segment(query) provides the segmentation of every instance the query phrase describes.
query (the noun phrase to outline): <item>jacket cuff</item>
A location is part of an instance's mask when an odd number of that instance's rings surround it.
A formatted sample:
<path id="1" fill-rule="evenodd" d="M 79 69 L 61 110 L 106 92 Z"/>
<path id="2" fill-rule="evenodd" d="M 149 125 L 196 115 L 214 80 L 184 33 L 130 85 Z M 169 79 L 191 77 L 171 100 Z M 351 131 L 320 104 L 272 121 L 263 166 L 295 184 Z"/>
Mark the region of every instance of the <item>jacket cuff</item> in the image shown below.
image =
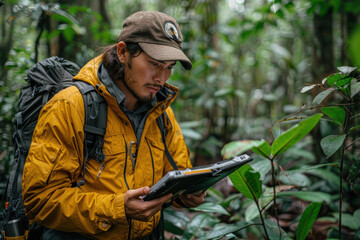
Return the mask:
<path id="1" fill-rule="evenodd" d="M 128 225 L 129 225 L 128 220 L 126 216 L 124 200 L 124 194 L 120 194 L 115 196 L 115 211 L 114 216 L 116 220 L 117 224 Z"/>

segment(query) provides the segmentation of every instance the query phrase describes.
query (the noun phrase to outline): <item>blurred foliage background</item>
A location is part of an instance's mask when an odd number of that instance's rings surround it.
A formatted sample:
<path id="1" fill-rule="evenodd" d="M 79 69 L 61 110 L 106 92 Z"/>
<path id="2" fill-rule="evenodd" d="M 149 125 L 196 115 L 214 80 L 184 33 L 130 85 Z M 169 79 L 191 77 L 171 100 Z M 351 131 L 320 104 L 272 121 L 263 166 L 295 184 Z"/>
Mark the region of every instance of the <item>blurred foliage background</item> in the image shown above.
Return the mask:
<path id="1" fill-rule="evenodd" d="M 140 10 L 153 10 L 162 11 L 174 17 L 180 25 L 184 38 L 183 48 L 193 63 L 193 70 L 186 72 L 177 64 L 169 81 L 180 88 L 180 93 L 173 107 L 191 152 L 194 165 L 201 165 L 223 159 L 220 153 L 223 146 L 230 141 L 246 139 L 265 139 L 270 140 L 281 132 L 281 125 L 274 128 L 274 123 L 285 116 L 297 111 L 309 103 L 319 91 L 316 87 L 308 95 L 299 92 L 307 84 L 321 83 L 323 78 L 337 71 L 337 66 L 360 66 L 360 5 L 358 0 L 296 0 L 130 0 L 100 0 L 96 1 L 76 0 L 41 1 L 21 0 L 0 0 L 0 171 L 1 192 L 3 191 L 12 158 L 12 147 L 13 117 L 17 110 L 17 100 L 21 87 L 25 85 L 26 70 L 36 62 L 48 57 L 56 55 L 76 62 L 81 66 L 101 52 L 102 47 L 115 43 L 124 19 L 133 12 Z M 322 122 L 300 146 L 285 157 L 292 159 L 286 163 L 288 167 L 295 163 L 318 164 L 327 162 L 318 140 L 332 131 L 332 126 Z M 352 176 L 356 176 L 357 169 L 347 166 L 348 172 L 355 171 Z M 360 166 L 358 153 L 353 166 Z M 355 177 L 352 183 L 355 189 L 359 182 Z M 332 188 L 331 184 L 325 184 L 325 188 Z"/>

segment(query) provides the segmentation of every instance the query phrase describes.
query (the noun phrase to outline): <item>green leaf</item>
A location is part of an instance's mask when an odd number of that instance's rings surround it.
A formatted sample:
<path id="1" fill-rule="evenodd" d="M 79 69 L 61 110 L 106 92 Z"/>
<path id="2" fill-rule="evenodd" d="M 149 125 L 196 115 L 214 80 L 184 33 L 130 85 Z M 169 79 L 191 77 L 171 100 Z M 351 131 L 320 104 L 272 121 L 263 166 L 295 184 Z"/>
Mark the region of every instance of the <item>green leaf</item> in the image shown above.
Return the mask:
<path id="1" fill-rule="evenodd" d="M 334 88 L 330 88 L 328 89 L 327 89 L 321 92 L 314 98 L 312 103 L 313 105 L 317 105 L 321 104 L 322 101 L 335 90 Z"/>
<path id="2" fill-rule="evenodd" d="M 339 167 L 339 163 L 328 163 L 326 164 L 318 164 L 318 165 L 302 167 L 303 168 L 292 170 L 288 170 L 286 171 L 286 175 L 291 176 L 289 175 L 300 173 L 308 172 L 314 169 L 315 169 L 327 166 L 334 166 Z"/>
<path id="3" fill-rule="evenodd" d="M 209 202 L 210 203 L 205 203 L 197 207 L 191 209 L 195 211 L 200 211 L 214 213 L 218 213 L 226 215 L 230 215 L 221 205 Z"/>
<path id="4" fill-rule="evenodd" d="M 311 182 L 309 178 L 305 175 L 301 173 L 296 173 L 298 174 L 288 175 L 289 176 L 282 175 L 279 177 L 279 181 L 286 185 L 294 185 L 302 187 L 309 186 L 311 185 Z"/>
<path id="5" fill-rule="evenodd" d="M 216 218 L 212 217 L 208 214 L 204 213 L 200 213 L 200 214 L 195 215 L 191 221 L 187 225 L 183 235 L 183 239 L 193 239 L 193 238 L 202 228 L 207 227 L 211 227 L 220 222 L 220 220 Z"/>
<path id="6" fill-rule="evenodd" d="M 319 192 L 301 191 L 297 192 L 293 191 L 289 191 L 285 192 L 281 192 L 277 193 L 278 198 L 279 197 L 284 196 L 291 196 L 296 197 L 303 200 L 313 202 L 320 202 L 324 201 L 328 203 L 332 202 L 331 201 L 331 195 L 327 194 L 328 193 Z"/>
<path id="7" fill-rule="evenodd" d="M 255 146 L 256 146 L 259 141 L 257 140 L 244 140 L 242 141 L 234 141 L 229 143 L 224 146 L 221 152 L 222 156 L 223 154 L 224 159 L 228 159 L 232 157 L 237 156 L 245 152 L 250 150 Z"/>
<path id="8" fill-rule="evenodd" d="M 176 211 L 170 208 L 164 210 L 164 218 L 165 228 L 167 231 L 175 234 L 182 235 L 186 225 L 190 220 L 185 213 L 178 211 Z"/>
<path id="9" fill-rule="evenodd" d="M 264 180 L 264 179 L 269 171 L 271 170 L 271 161 L 270 161 L 267 159 L 262 159 L 254 161 L 251 164 L 252 167 L 255 171 L 260 173 L 260 180 Z"/>
<path id="10" fill-rule="evenodd" d="M 320 202 L 313 202 L 306 208 L 301 217 L 298 225 L 296 234 L 297 238 L 295 239 L 300 240 L 304 240 L 307 236 L 311 229 L 314 223 L 315 222 L 319 212 L 322 205 L 322 203 Z"/>
<path id="11" fill-rule="evenodd" d="M 269 158 L 271 153 L 271 148 L 270 144 L 266 141 L 264 140 L 260 140 L 262 141 L 258 141 L 254 142 L 253 146 L 254 146 L 251 150 L 255 153 L 266 158 Z"/>
<path id="12" fill-rule="evenodd" d="M 247 164 L 242 167 L 234 172 L 229 176 L 236 189 L 248 198 L 257 201 L 260 197 L 262 193 L 262 181 L 260 181 L 260 175 L 259 173 L 254 171 L 254 169 L 249 165 Z"/>
<path id="13" fill-rule="evenodd" d="M 323 114 L 316 114 L 312 116 L 307 118 L 291 128 L 285 132 L 276 139 L 275 140 L 272 145 L 272 156 L 274 157 L 286 151 L 293 146 L 299 141 L 309 132 L 313 129 L 320 119 L 322 115 Z"/>
<path id="14" fill-rule="evenodd" d="M 346 137 L 346 134 L 342 135 L 330 135 L 324 138 L 320 141 L 320 144 L 326 157 L 327 158 L 331 157 L 343 144 Z"/>
<path id="15" fill-rule="evenodd" d="M 358 81 L 356 79 L 352 79 L 351 84 L 351 98 L 352 98 L 357 95 L 360 91 L 360 82 L 356 82 Z"/>
<path id="16" fill-rule="evenodd" d="M 282 228 L 277 225 L 277 223 L 271 220 L 267 219 L 265 219 L 265 223 L 267 231 L 267 232 L 269 235 L 270 240 L 289 240 L 291 239 L 288 235 Z M 260 228 L 264 235 L 264 232 L 263 227 Z"/>
<path id="17" fill-rule="evenodd" d="M 244 222 L 238 222 L 234 224 L 220 224 L 216 225 L 212 231 L 208 234 L 207 233 L 206 239 L 216 239 L 224 236 L 230 233 L 236 232 L 250 225 L 251 224 L 247 224 Z"/>
<path id="18" fill-rule="evenodd" d="M 245 221 L 248 222 L 249 222 L 259 216 L 259 211 L 255 203 L 254 201 L 253 203 L 248 206 L 247 207 L 245 211 L 244 217 L 245 215 Z"/>
<path id="19" fill-rule="evenodd" d="M 346 114 L 344 109 L 340 107 L 334 106 L 330 107 L 325 107 L 321 108 L 322 112 L 324 113 L 338 124 L 341 125 L 344 123 L 345 118 Z"/>
<path id="20" fill-rule="evenodd" d="M 336 82 L 339 82 L 337 81 L 341 80 L 342 76 L 340 73 L 337 73 L 333 74 L 331 76 L 327 77 L 327 81 L 330 86 L 333 87 L 335 86 Z"/>
<path id="21" fill-rule="evenodd" d="M 346 85 L 354 78 L 350 77 L 347 77 L 349 76 L 342 75 L 342 78 L 336 82 L 336 86 L 337 86 L 342 89 L 344 88 L 342 87 Z"/>

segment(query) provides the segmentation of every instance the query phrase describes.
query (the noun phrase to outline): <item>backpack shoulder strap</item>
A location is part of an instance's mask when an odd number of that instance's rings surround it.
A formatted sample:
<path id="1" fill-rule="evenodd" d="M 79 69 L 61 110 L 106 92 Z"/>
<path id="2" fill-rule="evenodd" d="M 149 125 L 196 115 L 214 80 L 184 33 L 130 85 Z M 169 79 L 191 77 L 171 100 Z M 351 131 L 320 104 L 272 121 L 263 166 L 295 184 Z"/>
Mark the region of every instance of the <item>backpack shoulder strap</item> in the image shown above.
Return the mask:
<path id="1" fill-rule="evenodd" d="M 166 113 L 166 112 L 164 112 L 156 119 L 162 136 L 162 139 L 164 143 L 165 149 L 165 153 L 167 158 L 169 162 L 172 166 L 175 169 L 173 170 L 178 170 L 178 168 L 172 156 L 168 149 L 166 142 L 166 138 L 167 130 L 165 126 L 164 119 L 166 114 L 167 119 L 168 117 Z"/>
<path id="2" fill-rule="evenodd" d="M 73 85 L 77 86 L 83 96 L 85 113 L 84 136 L 84 148 L 83 171 L 83 179 L 76 186 L 80 186 L 85 184 L 85 172 L 86 162 L 88 158 L 92 158 L 99 162 L 103 162 L 105 159 L 105 155 L 103 152 L 104 137 L 106 128 L 107 120 L 107 104 L 105 100 L 101 95 L 97 93 L 93 85 L 80 81 L 76 81 Z"/>

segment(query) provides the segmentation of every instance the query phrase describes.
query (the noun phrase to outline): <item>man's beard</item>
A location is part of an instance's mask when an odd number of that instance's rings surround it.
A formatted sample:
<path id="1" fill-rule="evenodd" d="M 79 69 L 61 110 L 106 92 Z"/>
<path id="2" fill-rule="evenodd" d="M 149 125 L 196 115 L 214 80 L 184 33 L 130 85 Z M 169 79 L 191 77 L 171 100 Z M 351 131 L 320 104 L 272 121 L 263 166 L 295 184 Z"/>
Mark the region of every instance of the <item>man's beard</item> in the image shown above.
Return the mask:
<path id="1" fill-rule="evenodd" d="M 131 62 L 132 61 L 128 62 L 127 67 L 125 67 L 124 71 L 124 76 L 122 79 L 123 82 L 126 87 L 133 96 L 137 99 L 139 103 L 150 103 L 154 101 L 155 99 L 156 94 L 152 93 L 151 92 L 149 96 L 142 97 L 137 94 L 134 88 L 131 87 L 125 79 L 125 78 L 129 79 L 129 82 L 133 81 L 133 78 L 131 72 L 130 74 L 131 66 Z M 162 89 L 163 86 L 156 84 L 146 84 L 143 86 L 152 86 Z M 126 71 L 128 74 L 125 73 Z"/>

